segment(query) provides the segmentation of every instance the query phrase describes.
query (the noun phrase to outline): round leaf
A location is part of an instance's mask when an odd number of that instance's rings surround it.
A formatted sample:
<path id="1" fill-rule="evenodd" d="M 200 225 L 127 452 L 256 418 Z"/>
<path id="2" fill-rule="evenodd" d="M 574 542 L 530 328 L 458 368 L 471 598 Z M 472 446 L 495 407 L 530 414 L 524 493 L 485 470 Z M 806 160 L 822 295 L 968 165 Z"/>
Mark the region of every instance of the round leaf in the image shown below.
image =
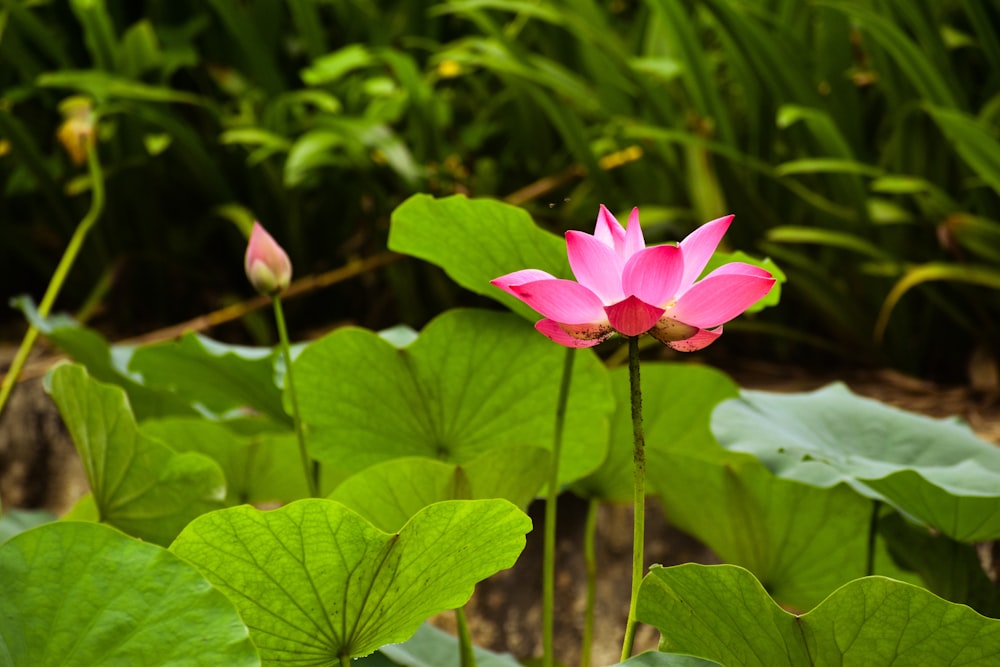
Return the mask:
<path id="1" fill-rule="evenodd" d="M 549 453 L 542 449 L 532 447 L 495 448 L 462 466 L 424 458 L 403 457 L 376 464 L 348 478 L 328 496 L 361 514 L 382 530 L 396 531 L 422 508 L 439 501 L 457 499 L 505 498 L 523 509 L 547 481 L 550 462 Z"/>
<path id="2" fill-rule="evenodd" d="M 688 564 L 666 568 L 654 566 L 641 585 L 637 610 L 638 619 L 660 629 L 662 649 L 705 657 L 726 665 L 753 667 L 798 667 L 802 665 L 864 665 L 868 667 L 911 665 L 994 665 L 1000 658 L 1000 620 L 986 618 L 965 606 L 948 602 L 919 587 L 882 577 L 868 577 L 845 584 L 810 612 L 799 616 L 780 609 L 750 572 L 732 565 L 710 566 Z"/>
<path id="3" fill-rule="evenodd" d="M 126 537 L 115 529 L 98 524 L 63 521 L 47 524 L 18 535 L 0 547 L 0 664 L 21 667 L 68 667 L 166 665 L 173 667 L 257 666 L 261 663 L 250 641 L 248 630 L 227 598 L 211 586 L 197 570 L 163 548 Z"/>
<path id="4" fill-rule="evenodd" d="M 341 479 L 381 461 L 404 456 L 422 456 L 464 465 L 490 449 L 527 445 L 551 450 L 559 385 L 566 351 L 537 333 L 521 319 L 506 313 L 471 310 L 450 310 L 432 321 L 411 345 L 400 350 L 368 330 L 349 328 L 336 331 L 303 349 L 294 366 L 302 417 L 310 429 L 308 440 L 310 453 Z M 578 351 L 568 405 L 559 479 L 574 480 L 598 467 L 606 452 L 608 419 L 613 407 L 605 369 L 591 351 Z"/>
<path id="5" fill-rule="evenodd" d="M 533 321 L 541 319 L 540 315 L 516 298 L 491 285 L 489 281 L 502 275 L 527 268 L 540 269 L 558 277 L 571 278 L 563 239 L 538 227 L 527 212 L 520 208 L 494 200 L 472 199 L 459 195 L 436 199 L 429 195 L 417 194 L 408 199 L 393 211 L 388 245 L 390 249 L 429 261 L 443 268 L 454 281 L 463 287 L 501 302 L 519 314 Z"/>
<path id="6" fill-rule="evenodd" d="M 406 641 L 430 615 L 465 604 L 471 595 L 476 582 L 512 565 L 523 548 L 531 523 L 527 516 L 506 500 L 448 501 L 432 505 L 418 512 L 397 534 L 383 532 L 344 505 L 325 499 L 306 499 L 266 513 L 247 506 L 217 511 L 194 520 L 180 535 L 170 549 L 199 568 L 212 583 L 229 595 L 239 610 L 266 665 L 276 665 L 291 661 L 331 664 L 341 656 L 364 656 L 385 644 Z"/>

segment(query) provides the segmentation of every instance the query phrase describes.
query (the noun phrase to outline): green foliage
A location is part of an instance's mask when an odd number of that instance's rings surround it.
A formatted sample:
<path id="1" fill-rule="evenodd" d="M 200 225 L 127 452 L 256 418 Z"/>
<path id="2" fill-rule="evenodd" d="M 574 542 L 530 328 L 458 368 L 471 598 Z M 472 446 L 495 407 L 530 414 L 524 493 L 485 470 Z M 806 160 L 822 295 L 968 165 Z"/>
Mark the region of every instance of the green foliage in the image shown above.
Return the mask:
<path id="1" fill-rule="evenodd" d="M 232 420 L 225 423 L 194 417 L 171 417 L 144 421 L 140 426 L 140 432 L 145 436 L 168 445 L 177 452 L 193 452 L 207 456 L 217 463 L 224 473 L 226 481 L 226 505 L 249 503 L 287 502 L 309 495 L 299 462 L 290 453 L 295 452 L 296 445 L 294 433 L 261 429 L 259 424 L 250 420 Z"/>
<path id="2" fill-rule="evenodd" d="M 560 278 L 571 278 L 564 240 L 539 228 L 525 210 L 488 200 L 472 200 L 459 196 L 438 199 L 425 195 L 417 195 L 408 199 L 393 212 L 388 248 L 431 262 L 443 268 L 452 280 L 468 290 L 495 299 L 514 311 L 531 320 L 539 319 L 538 314 L 518 299 L 489 284 L 491 279 L 526 268 L 535 268 Z"/>
<path id="3" fill-rule="evenodd" d="M 243 241 L 230 222 L 261 218 L 289 249 L 300 277 L 384 247 L 386 222 L 397 205 L 413 193 L 499 197 L 514 193 L 553 231 L 589 226 L 601 201 L 618 211 L 636 204 L 659 213 L 651 241 L 675 240 L 702 221 L 734 212 L 733 245 L 777 259 L 788 276 L 791 307 L 762 315 L 767 330 L 788 340 L 755 339 L 755 354 L 803 359 L 816 345 L 841 357 L 894 365 L 911 372 L 957 379 L 973 344 L 987 345 L 997 356 L 997 255 L 991 239 L 1000 222 L 997 122 L 1000 14 L 988 3 L 950 1 L 902 3 L 832 0 L 812 3 L 660 0 L 626 3 L 451 0 L 439 3 L 203 2 L 150 2 L 141 7 L 107 2 L 40 3 L 9 0 L 0 7 L 0 91 L 0 174 L 5 185 L 0 207 L 0 276 L 13 292 L 39 292 L 87 200 L 90 186 L 54 141 L 61 99 L 79 93 L 93 99 L 108 203 L 66 296 L 67 302 L 104 301 L 113 323 L 129 329 L 191 316 L 248 292 L 236 262 L 228 269 L 214 257 L 239 254 Z M 334 287 L 292 317 L 306 325 L 350 317 L 378 327 L 397 323 L 369 306 L 390 291 L 412 325 L 420 325 L 460 297 L 431 277 L 395 266 L 366 287 Z M 484 239 L 495 240 L 490 218 L 471 219 Z M 920 267 L 937 267 L 932 278 L 914 279 Z M 954 344 L 935 344 L 943 327 Z M 414 277 L 427 289 L 415 300 Z"/>
<path id="4" fill-rule="evenodd" d="M 80 365 L 61 365 L 48 378 L 49 390 L 69 430 L 85 470 L 100 521 L 110 524 L 142 539 L 167 546 L 191 519 L 205 512 L 222 507 L 225 490 L 225 479 L 219 466 L 207 456 L 191 452 L 179 453 L 164 444 L 143 435 L 137 427 L 123 390 L 91 379 Z"/>
<path id="5" fill-rule="evenodd" d="M 959 541 L 980 541 L 1000 538 L 1000 449 L 976 437 L 970 429 L 954 420 L 937 420 L 896 409 L 881 403 L 853 395 L 844 385 L 836 384 L 809 394 L 789 395 L 744 391 L 740 398 L 722 404 L 713 414 L 713 431 L 726 448 L 754 454 L 777 475 L 819 487 L 829 487 L 844 482 L 866 497 L 886 501 L 906 514 Z"/>
<path id="6" fill-rule="evenodd" d="M 778 477 L 750 456 L 721 452 L 717 446 L 703 451 L 674 451 L 663 456 L 668 476 L 651 478 L 650 482 L 659 491 L 665 513 L 676 526 L 711 547 L 724 561 L 749 569 L 777 601 L 794 609 L 811 609 L 839 586 L 865 574 L 867 537 L 872 509 L 871 503 L 842 485 L 824 490 Z M 900 579 L 917 580 L 892 561 L 881 538 L 876 542 L 875 573 Z M 692 496 L 704 500 L 692 504 Z"/>
<path id="7" fill-rule="evenodd" d="M 776 476 L 753 457 L 722 450 L 709 427 L 715 406 L 739 395 L 737 387 L 728 377 L 714 369 L 692 365 L 645 363 L 642 368 L 647 484 L 651 494 L 657 495 L 671 524 L 702 541 L 726 562 L 748 568 L 780 603 L 802 609 L 812 608 L 842 584 L 864 574 L 867 532 L 872 504 L 843 485 L 824 490 Z M 598 471 L 571 486 L 580 495 L 624 502 L 632 498 L 632 472 L 631 417 L 628 403 L 620 399 L 612 423 L 608 457 Z M 908 576 L 893 564 L 882 541 L 878 541 L 877 572 L 899 578 Z M 628 369 L 620 368 L 611 372 L 613 395 L 628 396 Z"/>
<path id="8" fill-rule="evenodd" d="M 737 395 L 738 388 L 726 375 L 714 369 L 694 365 L 647 363 L 642 366 L 644 405 L 644 427 L 646 439 L 647 477 L 651 488 L 658 489 L 660 484 L 666 485 L 674 470 L 669 458 L 674 451 L 696 452 L 718 448 L 708 425 L 713 408 L 720 402 Z M 611 426 L 608 456 L 598 471 L 574 484 L 572 489 L 583 496 L 621 502 L 630 501 L 633 493 L 632 450 L 632 426 L 630 405 L 623 397 L 628 396 L 629 386 L 628 369 L 623 367 L 611 371 L 612 392 L 618 399 Z"/>
<path id="9" fill-rule="evenodd" d="M 385 533 L 337 502 L 308 498 L 267 513 L 245 506 L 210 513 L 191 523 L 172 545 L 172 551 L 195 565 L 217 587 L 230 597 L 248 626 L 265 666 L 307 656 L 314 661 L 332 663 L 341 656 L 366 656 L 384 644 L 407 640 L 426 618 L 438 612 L 463 605 L 471 595 L 476 582 L 512 565 L 524 546 L 524 535 L 531 529 L 531 519 L 505 500 L 449 501 L 433 504 L 421 510 L 395 534 Z"/>
<path id="10" fill-rule="evenodd" d="M 56 520 L 58 518 L 49 512 L 41 510 L 15 510 L 6 511 L 0 519 L 0 545 L 12 537 L 33 527 Z"/>
<path id="11" fill-rule="evenodd" d="M 453 636 L 425 622 L 409 640 L 403 643 L 384 646 L 377 655 L 385 656 L 388 664 L 409 667 L 460 667 L 458 640 Z M 475 652 L 477 667 L 520 667 L 520 663 L 508 654 L 498 654 L 476 647 Z M 368 667 L 368 660 L 364 659 L 359 664 Z"/>
<path id="12" fill-rule="evenodd" d="M 881 577 L 866 577 L 844 585 L 809 613 L 797 616 L 781 609 L 747 570 L 730 565 L 708 566 L 688 564 L 669 568 L 654 567 L 643 583 L 639 600 L 639 618 L 661 630 L 661 649 L 699 655 L 727 664 L 768 667 L 814 664 L 863 664 L 875 667 L 894 665 L 947 664 L 989 665 L 1000 655 L 1000 621 L 983 617 L 965 606 L 949 603 L 918 587 Z"/>
<path id="13" fill-rule="evenodd" d="M 166 665 L 208 667 L 222 664 L 246 667 L 261 665 L 246 629 L 232 604 L 190 565 L 161 547 L 130 538 L 107 526 L 75 522 L 54 522 L 23 533 L 0 546 L 0 619 L 0 664 L 18 666 Z"/>
<path id="14" fill-rule="evenodd" d="M 370 465 L 401 456 L 420 456 L 465 465 L 489 450 L 517 445 L 551 449 L 556 401 L 565 351 L 544 338 L 518 316 L 487 311 L 455 310 L 446 312 L 425 327 L 415 342 L 400 350 L 370 331 L 353 328 L 339 329 L 305 348 L 294 363 L 302 418 L 309 428 L 309 453 L 322 462 L 335 482 Z M 592 353 L 580 354 L 568 405 L 564 455 L 560 462 L 560 478 L 568 483 L 599 467 L 607 446 L 607 419 L 614 406 L 604 368 Z"/>
<path id="15" fill-rule="evenodd" d="M 255 412 L 268 416 L 280 425 L 291 426 L 282 406 L 281 390 L 275 381 L 279 356 L 274 349 L 227 345 L 190 332 L 177 340 L 142 346 L 113 346 L 99 334 L 60 314 L 42 319 L 30 299 L 25 297 L 14 301 L 31 323 L 52 342 L 87 368 L 96 379 L 117 385 L 125 389 L 138 420 L 154 417 L 185 416 L 208 413 L 219 418 Z"/>
<path id="16" fill-rule="evenodd" d="M 491 449 L 464 465 L 451 464 L 427 458 L 397 457 L 369 467 L 343 481 L 328 497 L 351 508 L 385 531 L 396 531 L 423 507 L 443 500 L 504 498 L 524 509 L 546 482 L 551 458 L 548 452 L 536 447 L 505 447 Z"/>

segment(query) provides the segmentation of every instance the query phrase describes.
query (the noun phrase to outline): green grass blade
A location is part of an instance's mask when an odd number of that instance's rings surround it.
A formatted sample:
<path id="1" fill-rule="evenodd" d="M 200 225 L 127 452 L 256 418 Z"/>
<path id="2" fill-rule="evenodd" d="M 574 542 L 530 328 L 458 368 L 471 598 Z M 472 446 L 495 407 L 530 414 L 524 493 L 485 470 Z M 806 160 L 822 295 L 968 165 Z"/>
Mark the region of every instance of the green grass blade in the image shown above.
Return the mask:
<path id="1" fill-rule="evenodd" d="M 113 71 L 115 67 L 115 59 L 117 51 L 117 42 L 112 21 L 104 0 L 71 0 L 70 4 L 79 21 L 84 32 L 85 41 L 90 52 L 95 67 L 102 70 Z"/>
<path id="2" fill-rule="evenodd" d="M 925 108 L 952 144 L 965 163 L 975 172 L 977 176 L 997 193 L 1000 194 L 1000 143 L 983 124 L 967 114 L 956 110 L 926 105 Z"/>
<path id="3" fill-rule="evenodd" d="M 883 303 L 877 318 L 875 329 L 876 338 L 881 339 L 884 334 L 893 310 L 904 295 L 916 286 L 926 283 L 944 281 L 972 284 L 1000 290 L 1000 269 L 995 267 L 934 262 L 909 268 L 891 290 Z"/>

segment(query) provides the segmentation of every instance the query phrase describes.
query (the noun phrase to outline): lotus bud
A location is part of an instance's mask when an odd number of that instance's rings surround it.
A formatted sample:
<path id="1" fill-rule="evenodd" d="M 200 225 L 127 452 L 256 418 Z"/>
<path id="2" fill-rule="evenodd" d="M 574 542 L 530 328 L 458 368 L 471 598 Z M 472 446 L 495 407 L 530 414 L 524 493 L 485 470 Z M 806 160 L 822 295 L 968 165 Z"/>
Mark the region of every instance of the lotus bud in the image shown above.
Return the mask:
<path id="1" fill-rule="evenodd" d="M 292 273 L 292 266 L 287 254 L 268 232 L 259 223 L 255 221 L 245 255 L 245 271 L 248 279 L 255 289 L 262 294 L 274 296 L 285 290 L 290 284 Z"/>

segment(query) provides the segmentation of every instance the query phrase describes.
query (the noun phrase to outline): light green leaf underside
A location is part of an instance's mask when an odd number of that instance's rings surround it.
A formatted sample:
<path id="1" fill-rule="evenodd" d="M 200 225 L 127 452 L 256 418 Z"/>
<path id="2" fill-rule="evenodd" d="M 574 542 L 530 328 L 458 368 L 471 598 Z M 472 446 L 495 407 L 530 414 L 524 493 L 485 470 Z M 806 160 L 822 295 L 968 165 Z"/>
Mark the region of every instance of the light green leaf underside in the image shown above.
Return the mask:
<path id="1" fill-rule="evenodd" d="M 855 395 L 842 385 L 837 384 L 809 393 L 789 395 L 744 390 L 741 397 L 721 404 L 713 416 L 713 429 L 721 444 L 729 449 L 754 454 L 779 476 L 826 488 L 844 481 L 868 497 L 884 499 L 905 513 L 960 541 L 979 541 L 1000 538 L 1000 449 L 977 438 L 971 430 L 953 420 L 939 420 L 907 412 Z"/>
<path id="2" fill-rule="evenodd" d="M 714 667 L 720 664 L 703 658 L 686 655 L 647 651 L 620 663 L 621 667 Z"/>
<path id="3" fill-rule="evenodd" d="M 471 596 L 475 583 L 513 564 L 523 548 L 531 523 L 527 516 L 506 500 L 447 501 L 423 508 L 396 534 L 385 533 L 340 503 L 324 499 L 306 499 L 266 513 L 244 505 L 212 513 L 191 522 L 170 549 L 199 568 L 212 583 L 230 597 L 248 626 L 265 665 L 280 665 L 294 659 L 303 664 L 332 664 L 340 656 L 365 656 L 383 645 L 408 640 L 423 621 L 435 613 L 463 605 Z"/>
<path id="4" fill-rule="evenodd" d="M 393 664 L 405 667 L 460 667 L 460 657 L 458 641 L 456 637 L 427 623 L 423 623 L 411 639 L 404 643 L 385 646 L 378 652 Z M 499 654 L 474 646 L 477 667 L 520 667 L 520 663 L 509 654 Z M 367 665 L 367 659 L 360 661 L 362 665 Z"/>

